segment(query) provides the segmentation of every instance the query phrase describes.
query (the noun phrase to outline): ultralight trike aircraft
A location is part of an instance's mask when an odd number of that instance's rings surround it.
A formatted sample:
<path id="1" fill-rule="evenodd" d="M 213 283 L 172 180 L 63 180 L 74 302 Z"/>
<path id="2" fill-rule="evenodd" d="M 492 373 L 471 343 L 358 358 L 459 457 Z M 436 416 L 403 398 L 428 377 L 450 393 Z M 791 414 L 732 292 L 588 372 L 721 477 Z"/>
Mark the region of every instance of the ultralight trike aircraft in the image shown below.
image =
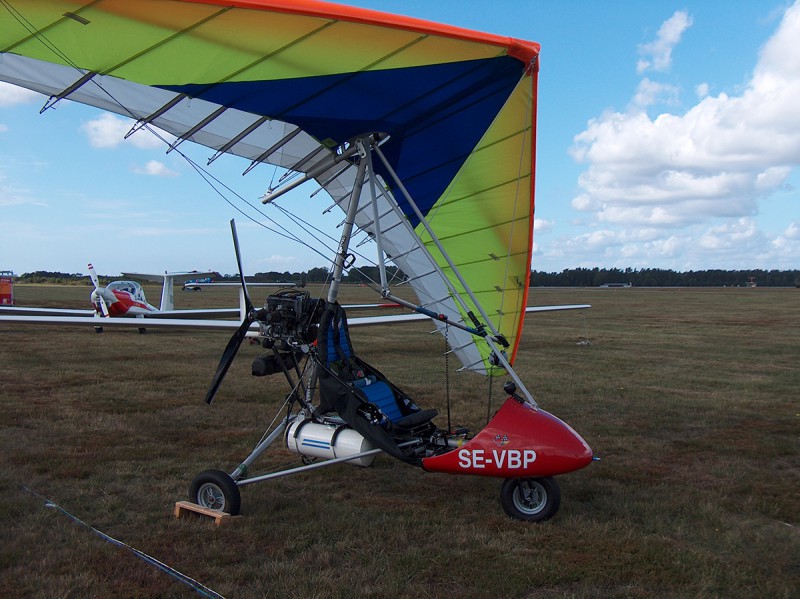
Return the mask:
<path id="1" fill-rule="evenodd" d="M 499 498 L 506 514 L 521 520 L 542 521 L 554 516 L 560 504 L 560 489 L 553 476 L 581 468 L 592 460 L 592 452 L 585 442 L 571 427 L 518 394 L 515 382 L 507 382 L 503 389 L 511 396 L 476 436 L 466 429 L 448 429 L 440 429 L 432 422 L 439 412 L 423 409 L 375 368 L 355 353 L 349 333 L 345 310 L 335 299 L 342 272 L 341 259 L 347 251 L 338 255 L 327 299 L 313 298 L 306 290 L 285 290 L 269 296 L 262 308 L 254 309 L 243 276 L 241 282 L 247 308 L 247 315 L 228 343 L 205 399 L 210 404 L 253 322 L 259 325 L 260 343 L 270 350 L 252 362 L 253 376 L 284 374 L 291 389 L 276 416 L 277 426 L 267 431 L 249 456 L 231 474 L 215 469 L 203 471 L 190 483 L 189 498 L 201 506 L 238 515 L 241 503 L 239 487 L 344 462 L 368 467 L 380 451 L 431 472 L 505 477 Z M 305 466 L 250 477 L 250 467 L 266 449 L 280 439 L 289 450 L 303 457 Z M 230 221 L 240 273 L 241 259 L 235 223 Z M 395 301 L 425 312 L 424 308 L 388 294 Z M 346 224 L 341 247 L 347 249 L 349 232 Z M 446 315 L 432 314 L 428 316 L 449 325 Z"/>
<path id="2" fill-rule="evenodd" d="M 379 451 L 431 472 L 502 477 L 501 503 L 510 516 L 528 520 L 545 520 L 558 509 L 560 494 L 553 476 L 580 469 L 592 461 L 592 450 L 572 428 L 540 408 L 512 367 L 520 340 L 530 285 L 534 203 L 535 134 L 539 45 L 531 42 L 315 0 L 13 0 L 2 5 L 11 15 L 0 21 L 0 79 L 50 96 L 43 110 L 66 98 L 136 119 L 128 136 L 144 129 L 171 134 L 168 152 L 189 140 L 216 150 L 209 164 L 225 152 L 250 159 L 246 173 L 266 162 L 286 171 L 262 201 L 269 204 L 306 181 L 315 181 L 344 213 L 327 298 L 313 298 L 297 289 L 273 294 L 259 310 L 248 299 L 247 314 L 225 351 L 206 399 L 210 402 L 250 327 L 257 322 L 270 351 L 253 365 L 255 374 L 283 373 L 291 384 L 286 415 L 233 473 L 204 471 L 191 483 L 191 500 L 232 514 L 240 511 L 240 488 L 267 478 L 248 474 L 253 461 L 276 440 L 314 462 L 270 477 L 346 461 L 367 465 Z M 343 274 L 355 261 L 354 234 L 374 246 L 380 280 L 373 283 L 383 300 L 398 303 L 432 319 L 465 369 L 488 377 L 506 373 L 508 398 L 486 427 L 476 434 L 435 425 L 436 413 L 419 405 L 356 353 L 349 336 L 347 316 L 337 300 Z M 412 303 L 397 296 L 386 274 L 388 263 L 398 268 L 418 300 Z"/>

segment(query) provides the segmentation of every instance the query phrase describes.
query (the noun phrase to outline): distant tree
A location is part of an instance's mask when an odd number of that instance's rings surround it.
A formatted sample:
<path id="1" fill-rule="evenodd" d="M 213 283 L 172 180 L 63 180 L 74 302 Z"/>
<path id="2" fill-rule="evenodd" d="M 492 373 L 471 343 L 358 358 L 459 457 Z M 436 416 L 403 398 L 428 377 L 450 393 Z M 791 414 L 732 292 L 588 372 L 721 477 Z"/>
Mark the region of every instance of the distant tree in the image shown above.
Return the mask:
<path id="1" fill-rule="evenodd" d="M 661 287 L 684 286 L 690 287 L 709 286 L 747 286 L 751 276 L 757 285 L 763 287 L 781 287 L 800 286 L 800 270 L 742 270 L 728 271 L 717 269 L 698 271 L 679 272 L 663 269 L 648 268 L 639 270 L 628 268 L 622 270 L 617 268 L 603 269 L 596 267 L 592 269 L 584 268 L 566 269 L 559 273 L 531 271 L 531 286 L 598 286 L 609 283 L 630 283 L 634 286 L 649 287 Z"/>
<path id="2" fill-rule="evenodd" d="M 17 281 L 27 283 L 44 283 L 67 284 L 73 284 L 83 283 L 86 275 L 79 273 L 67 273 L 47 271 L 35 271 L 31 273 L 24 273 L 16 277 Z"/>
<path id="3" fill-rule="evenodd" d="M 318 283 L 325 282 L 328 278 L 330 274 L 329 270 L 323 267 L 311 268 L 306 274 L 305 272 L 305 280 L 309 282 L 313 282 Z"/>
<path id="4" fill-rule="evenodd" d="M 354 282 L 358 283 L 367 282 L 380 282 L 380 271 L 378 266 L 362 266 L 357 269 L 352 267 L 348 272 L 346 279 L 347 282 Z M 399 269 L 395 266 L 387 266 L 386 271 L 387 279 L 394 280 L 399 276 Z"/>

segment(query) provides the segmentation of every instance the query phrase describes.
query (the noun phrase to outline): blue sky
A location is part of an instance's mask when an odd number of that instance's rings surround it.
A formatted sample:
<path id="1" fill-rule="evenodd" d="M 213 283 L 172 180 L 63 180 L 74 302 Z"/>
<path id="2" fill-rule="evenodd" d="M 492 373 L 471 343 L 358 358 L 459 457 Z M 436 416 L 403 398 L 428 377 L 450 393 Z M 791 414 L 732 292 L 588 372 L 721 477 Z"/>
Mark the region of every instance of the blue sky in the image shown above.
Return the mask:
<path id="1" fill-rule="evenodd" d="M 673 2 L 503 0 L 496 2 L 436 0 L 352 0 L 350 4 L 541 42 L 535 243 L 532 268 L 552 272 L 574 267 L 667 268 L 681 271 L 705 269 L 800 269 L 800 84 L 800 2 L 688 0 Z M 299 271 L 328 264 L 323 256 L 247 220 L 216 193 L 176 152 L 166 154 L 163 142 L 138 134 L 123 143 L 130 121 L 66 101 L 39 115 L 45 98 L 0 83 L 0 270 L 84 272 L 89 261 L 103 274 L 207 269 L 236 273 L 228 221 L 237 217 L 246 275 L 259 271 Z M 264 165 L 241 177 L 248 162 L 228 156 L 213 163 L 211 173 L 254 206 L 273 178 L 272 168 Z M 330 203 L 311 185 L 289 194 L 280 205 L 333 232 L 341 213 L 322 214 Z M 202 165 L 212 152 L 186 143 L 179 148 Z M 279 208 L 268 205 L 263 213 L 286 224 Z"/>

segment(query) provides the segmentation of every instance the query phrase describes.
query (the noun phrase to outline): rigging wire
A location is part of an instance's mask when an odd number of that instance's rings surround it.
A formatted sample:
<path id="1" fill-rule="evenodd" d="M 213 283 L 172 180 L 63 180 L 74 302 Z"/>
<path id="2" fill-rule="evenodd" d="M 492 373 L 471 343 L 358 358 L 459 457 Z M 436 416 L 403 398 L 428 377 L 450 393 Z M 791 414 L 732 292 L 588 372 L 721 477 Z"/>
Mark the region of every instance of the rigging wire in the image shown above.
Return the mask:
<path id="1" fill-rule="evenodd" d="M 309 228 L 326 237 L 333 243 L 338 244 L 339 240 L 337 240 L 333 237 L 299 216 L 292 213 L 277 203 L 272 203 L 276 208 L 283 213 L 285 217 L 294 222 L 295 226 L 296 225 L 307 232 Z M 352 250 L 353 254 L 375 266 L 376 262 L 360 253 Z M 326 246 L 326 249 L 333 251 L 336 249 L 332 246 Z M 315 238 L 321 243 L 323 243 L 319 238 Z"/>
<path id="2" fill-rule="evenodd" d="M 322 258 L 328 263 L 333 263 L 328 254 L 335 251 L 334 247 L 326 243 L 320 236 L 328 237 L 332 243 L 339 244 L 337 240 L 309 222 L 290 212 L 277 203 L 270 203 L 304 233 L 311 237 L 317 244 L 327 250 L 327 254 L 291 231 L 284 225 L 272 218 L 255 205 L 249 201 L 180 150 L 175 150 L 219 196 L 234 209 L 254 223 L 289 240 L 307 248 Z M 277 230 L 255 219 L 240 208 L 220 191 L 214 183 L 222 187 L 229 193 L 255 211 L 275 226 L 283 231 Z M 350 267 L 358 272 L 373 285 L 373 289 L 378 287 L 378 283 L 358 267 Z M 375 261 L 358 252 L 353 253 L 373 266 L 377 265 Z M 320 235 L 314 235 L 311 230 L 315 231 Z M 153 134 L 158 135 L 154 130 Z"/>
<path id="3" fill-rule="evenodd" d="M 449 323 L 445 322 L 444 327 L 444 345 L 445 367 L 445 382 L 446 396 L 447 418 L 447 430 L 449 434 L 453 432 L 451 421 L 451 403 L 450 380 L 450 373 L 449 358 L 450 350 L 448 332 L 449 334 Z"/>
<path id="4" fill-rule="evenodd" d="M 293 233 L 283 225 L 273 219 L 256 206 L 243 197 L 188 156 L 179 150 L 175 150 L 221 198 L 239 213 L 261 227 L 280 236 L 304 246 L 327 260 L 328 258 L 323 252 Z M 260 221 L 248 214 L 222 193 L 216 185 L 223 187 L 230 194 L 254 210 L 278 229 L 273 228 Z"/>
<path id="5" fill-rule="evenodd" d="M 33 37 L 39 40 L 43 45 L 66 63 L 82 73 L 83 72 L 74 61 L 73 61 L 54 44 L 17 10 L 6 0 L 0 0 L 0 2 L 17 22 Z"/>
<path id="6" fill-rule="evenodd" d="M 488 391 L 487 414 L 487 426 L 491 419 L 491 414 L 493 394 L 493 376 L 494 369 L 490 368 L 488 372 L 487 378 L 488 382 Z"/>
<path id="7" fill-rule="evenodd" d="M 257 225 L 305 247 L 324 259 L 327 263 L 332 264 L 330 254 L 336 249 L 321 238 L 322 235 L 338 245 L 338 241 L 308 221 L 290 212 L 276 202 L 270 204 L 280 211 L 284 216 L 320 246 L 329 252 L 325 253 L 317 247 L 306 241 L 283 225 L 265 213 L 257 206 L 249 201 L 180 150 L 175 150 L 219 196 L 234 209 Z M 229 193 L 255 211 L 280 230 L 270 227 L 248 214 L 222 193 L 214 183 L 222 187 Z M 379 284 L 359 267 L 353 266 L 350 269 L 359 272 L 371 285 L 374 290 L 379 288 Z M 353 251 L 352 253 L 373 266 L 377 265 L 376 261 L 359 252 Z M 151 132 L 167 143 L 164 138 L 153 131 Z M 392 279 L 396 280 L 397 272 Z M 312 228 L 318 235 L 312 233 Z M 151 126 L 147 125 L 149 131 Z"/>

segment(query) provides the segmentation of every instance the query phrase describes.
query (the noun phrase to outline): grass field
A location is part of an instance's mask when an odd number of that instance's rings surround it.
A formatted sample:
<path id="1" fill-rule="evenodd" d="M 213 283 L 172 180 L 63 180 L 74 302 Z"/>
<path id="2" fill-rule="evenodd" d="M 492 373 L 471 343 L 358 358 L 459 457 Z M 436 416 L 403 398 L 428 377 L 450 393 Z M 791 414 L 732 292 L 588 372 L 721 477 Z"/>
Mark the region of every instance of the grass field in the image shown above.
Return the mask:
<path id="1" fill-rule="evenodd" d="M 175 519 L 171 513 L 196 473 L 207 468 L 233 469 L 249 452 L 285 397 L 285 380 L 252 377 L 248 369 L 259 348 L 244 345 L 212 407 L 201 401 L 229 335 L 223 332 L 109 330 L 98 336 L 89 328 L 0 326 L 0 519 L 0 592 L 6 597 L 189 597 L 194 591 L 127 550 L 103 540 L 63 512 L 171 566 L 227 597 L 800 597 L 800 367 L 800 290 L 794 289 L 533 289 L 531 304 L 591 303 L 592 310 L 531 315 L 515 366 L 541 406 L 574 426 L 602 460 L 560 479 L 563 505 L 553 520 L 537 525 L 511 521 L 499 507 L 499 480 L 429 474 L 382 456 L 368 469 L 343 465 L 242 488 L 243 518 L 220 528 L 203 519 Z M 424 405 L 445 413 L 444 341 L 426 323 L 356 331 L 351 332 L 358 351 Z M 478 376 L 450 372 L 453 420 L 478 430 L 502 400 L 502 379 L 495 379 L 488 407 L 489 383 Z M 90 288 L 17 286 L 18 304 L 85 306 Z M 177 295 L 177 307 L 236 305 L 235 290 Z M 343 301 L 374 301 L 360 288 L 347 288 Z M 266 467 L 297 459 L 279 450 L 263 460 Z M 151 301 L 159 298 L 156 288 L 146 288 Z M 46 507 L 45 498 L 65 510 Z"/>

